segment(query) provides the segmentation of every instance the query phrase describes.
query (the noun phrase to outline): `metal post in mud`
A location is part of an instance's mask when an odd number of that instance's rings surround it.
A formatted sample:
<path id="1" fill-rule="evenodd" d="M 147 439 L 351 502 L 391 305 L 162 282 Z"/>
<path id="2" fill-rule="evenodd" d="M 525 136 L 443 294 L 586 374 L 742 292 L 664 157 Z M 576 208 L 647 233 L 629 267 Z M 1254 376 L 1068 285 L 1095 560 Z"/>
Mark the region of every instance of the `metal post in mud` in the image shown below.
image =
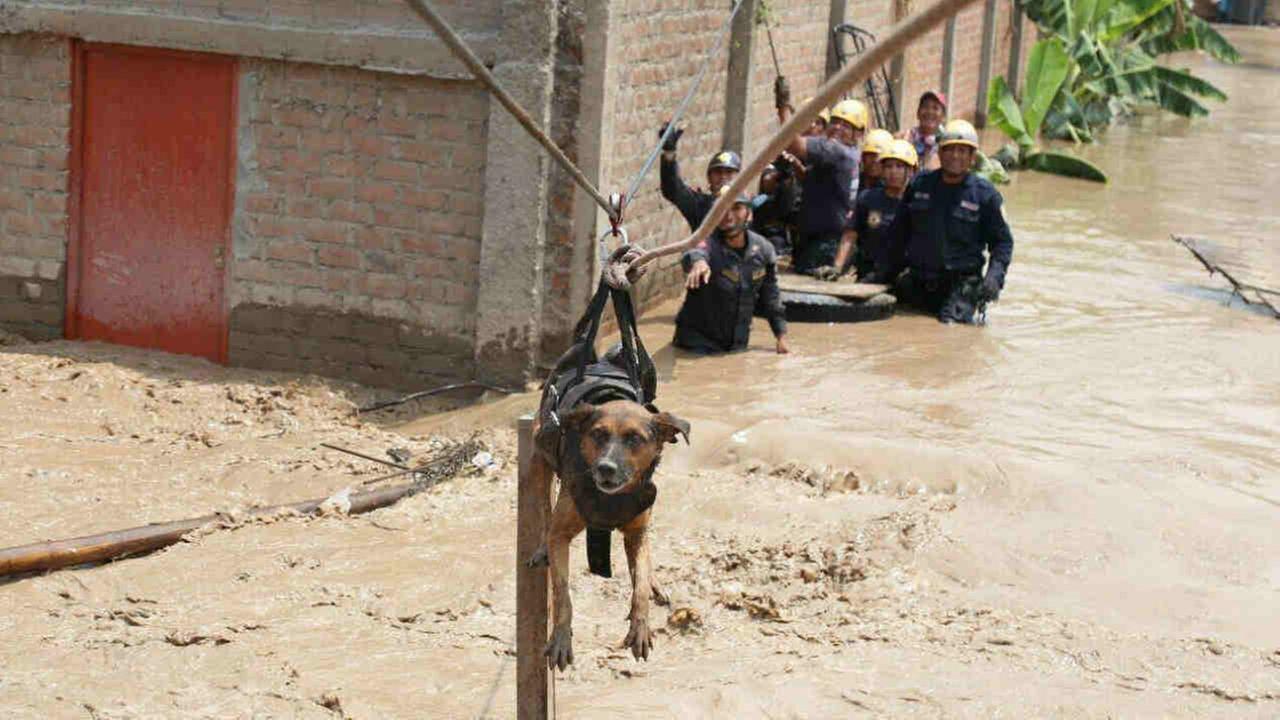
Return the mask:
<path id="1" fill-rule="evenodd" d="M 529 568 L 527 562 L 545 541 L 550 514 L 550 489 L 547 477 L 536 477 L 530 471 L 534 451 L 533 438 L 533 415 L 524 415 L 517 420 L 518 454 L 517 550 L 516 555 L 517 589 L 517 701 L 517 719 L 522 720 L 545 720 L 548 716 L 548 668 L 542 653 L 548 635 L 548 569 L 544 566 Z"/>

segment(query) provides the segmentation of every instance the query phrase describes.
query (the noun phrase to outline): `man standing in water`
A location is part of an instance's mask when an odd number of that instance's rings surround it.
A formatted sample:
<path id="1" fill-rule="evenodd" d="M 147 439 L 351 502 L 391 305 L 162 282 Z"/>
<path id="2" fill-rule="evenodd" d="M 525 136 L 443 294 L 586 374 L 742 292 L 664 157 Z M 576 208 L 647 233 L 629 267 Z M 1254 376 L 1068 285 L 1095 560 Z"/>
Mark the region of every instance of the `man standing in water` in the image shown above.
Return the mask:
<path id="1" fill-rule="evenodd" d="M 894 289 L 900 300 L 936 315 L 943 323 L 973 323 L 978 309 L 999 296 L 1012 255 L 1013 239 L 1003 213 L 1001 196 L 990 182 L 970 172 L 978 146 L 976 130 L 965 120 L 953 120 L 938 134 L 941 169 L 919 175 L 905 191 L 900 208 L 885 237 L 885 250 L 868 282 L 893 283 L 905 266 L 908 270 Z M 990 256 L 983 276 L 984 250 Z"/>
<path id="2" fill-rule="evenodd" d="M 882 256 L 886 245 L 885 237 L 895 218 L 903 195 L 917 165 L 917 155 L 911 143 L 905 140 L 891 140 L 887 149 L 880 154 L 881 176 L 882 184 L 860 191 L 853 220 L 842 241 L 833 267 L 820 269 L 815 275 L 821 279 L 835 280 L 844 274 L 851 257 L 858 278 L 868 277 L 874 270 L 877 259 Z"/>
<path id="3" fill-rule="evenodd" d="M 834 107 L 823 138 L 796 136 L 786 150 L 809 166 L 803 180 L 798 222 L 798 235 L 794 242 L 793 261 L 796 272 L 810 273 L 818 268 L 832 264 L 847 220 L 853 209 L 855 196 L 858 189 L 859 145 L 867 129 L 868 113 L 864 104 L 856 100 L 843 100 Z M 780 122 L 785 124 L 795 112 L 790 104 L 789 89 L 784 81 L 775 85 L 775 101 Z"/>
<path id="4" fill-rule="evenodd" d="M 751 198 L 742 193 L 721 219 L 717 228 L 708 240 L 683 255 L 682 266 L 686 273 L 686 296 L 676 318 L 675 347 L 702 353 L 720 353 L 746 349 L 748 344 L 753 312 L 757 307 L 768 321 L 776 340 L 776 350 L 780 355 L 789 352 L 785 339 L 787 325 L 777 283 L 776 255 L 773 246 L 766 240 L 748 229 L 752 218 Z"/>
<path id="5" fill-rule="evenodd" d="M 697 229 L 710 210 L 721 188 L 731 183 L 741 170 L 742 162 L 737 152 L 724 150 L 713 157 L 708 166 L 706 174 L 709 192 L 691 189 L 681 178 L 677 158 L 678 142 L 683 133 L 683 128 L 676 128 L 664 143 L 660 164 L 660 185 L 662 196 L 676 206 L 689 225 L 691 231 Z M 659 131 L 659 137 L 665 136 L 668 125 L 664 124 Z"/>

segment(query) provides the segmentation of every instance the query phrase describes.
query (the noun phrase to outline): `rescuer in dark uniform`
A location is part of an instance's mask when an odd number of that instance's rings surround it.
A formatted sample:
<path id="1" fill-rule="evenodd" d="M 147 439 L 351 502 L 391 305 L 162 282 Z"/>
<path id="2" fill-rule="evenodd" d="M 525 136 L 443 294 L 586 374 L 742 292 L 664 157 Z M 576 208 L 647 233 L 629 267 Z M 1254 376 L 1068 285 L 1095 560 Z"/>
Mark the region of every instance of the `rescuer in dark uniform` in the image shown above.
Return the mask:
<path id="1" fill-rule="evenodd" d="M 854 206 L 859 176 L 859 145 L 867 127 L 868 117 L 866 106 L 858 100 L 843 100 L 833 108 L 824 137 L 795 137 L 786 149 L 809 166 L 801 187 L 802 194 L 798 225 L 798 237 L 794 240 L 793 265 L 796 272 L 811 273 L 818 268 L 832 264 L 845 226 Z M 779 77 L 775 87 L 775 102 L 780 122 L 786 124 L 794 111 L 790 104 L 790 91 L 783 77 Z"/>
<path id="2" fill-rule="evenodd" d="M 883 153 L 887 152 L 894 139 L 893 135 L 886 130 L 879 128 L 868 130 L 861 147 L 860 169 L 861 173 L 858 186 L 859 195 L 864 192 L 882 183 L 880 158 Z"/>
<path id="3" fill-rule="evenodd" d="M 814 275 L 822 279 L 837 279 L 847 272 L 847 266 L 852 255 L 853 269 L 859 279 L 870 276 L 875 269 L 876 261 L 883 253 L 886 246 L 886 235 L 896 216 L 903 195 L 917 166 L 918 158 L 913 146 L 908 140 L 892 140 L 879 156 L 882 183 L 860 191 L 853 219 L 838 251 L 834 265 L 828 268 L 822 268 Z"/>
<path id="4" fill-rule="evenodd" d="M 1003 213 L 1001 196 L 990 182 L 970 172 L 978 146 L 976 130 L 966 120 L 950 120 L 937 138 L 941 168 L 918 176 L 906 190 L 898 212 L 886 235 L 886 249 L 869 281 L 892 283 L 905 266 L 909 272 L 898 281 L 895 291 L 900 300 L 936 314 L 941 322 L 974 323 L 976 310 L 999 296 L 1012 255 L 1013 239 Z M 990 255 L 984 276 L 984 250 Z"/>
<path id="5" fill-rule="evenodd" d="M 737 198 L 708 240 L 682 255 L 682 266 L 686 273 L 686 295 L 676 318 L 675 347 L 702 353 L 719 353 L 745 349 L 748 344 L 754 309 L 758 308 L 767 320 L 776 339 L 776 350 L 780 355 L 789 352 L 785 339 L 787 327 L 777 282 L 776 256 L 772 244 L 748 229 L 751 219 L 751 199 L 744 194 Z"/>
<path id="6" fill-rule="evenodd" d="M 689 225 L 691 230 L 696 230 L 711 208 L 721 188 L 731 183 L 741 170 L 742 162 L 738 153 L 730 150 L 724 150 L 713 157 L 708 166 L 706 175 L 709 191 L 705 192 L 690 188 L 681 178 L 677 158 L 677 145 L 684 128 L 676 128 L 664 144 L 660 164 L 660 185 L 662 196 L 676 206 Z M 659 132 L 661 138 L 668 127 L 665 123 Z"/>
<path id="7" fill-rule="evenodd" d="M 799 189 L 793 170 L 794 157 L 785 154 L 766 167 L 760 178 L 759 193 L 752 201 L 753 217 L 751 229 L 771 243 L 779 257 L 791 254 L 791 234 L 799 199 Z"/>

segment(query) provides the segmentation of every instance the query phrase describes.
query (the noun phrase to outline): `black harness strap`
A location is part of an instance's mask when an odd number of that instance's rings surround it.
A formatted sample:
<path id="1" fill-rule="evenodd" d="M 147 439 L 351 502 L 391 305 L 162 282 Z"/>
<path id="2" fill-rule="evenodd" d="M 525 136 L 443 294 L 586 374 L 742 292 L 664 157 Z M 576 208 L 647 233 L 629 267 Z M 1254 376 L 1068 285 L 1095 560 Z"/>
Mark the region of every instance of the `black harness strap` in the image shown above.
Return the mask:
<path id="1" fill-rule="evenodd" d="M 656 396 L 656 369 L 639 335 L 634 305 L 628 291 L 612 288 L 603 280 L 575 327 L 573 345 L 557 365 L 545 387 L 542 407 L 544 431 L 551 430 L 541 448 L 561 474 L 568 472 L 578 475 L 578 482 L 587 481 L 585 468 L 560 467 L 564 454 L 565 431 L 558 420 L 582 402 L 601 402 L 605 398 L 629 397 L 642 405 L 651 405 Z M 588 564 L 592 573 L 611 578 L 611 536 L 614 524 L 620 519 L 625 522 L 651 505 L 657 489 L 648 484 L 643 498 L 597 498 L 609 508 L 595 507 L 601 503 L 575 496 L 579 511 L 595 517 L 605 510 L 594 525 L 589 519 L 586 538 Z M 598 359 L 594 347 L 606 304 L 611 298 L 621 337 L 620 363 L 613 357 L 606 357 L 604 363 Z M 626 507 L 612 507 L 620 502 Z"/>
<path id="2" fill-rule="evenodd" d="M 611 297 L 621 337 L 622 354 L 628 377 L 642 405 L 652 403 L 656 394 L 656 371 L 639 335 L 634 307 L 629 292 L 609 287 L 602 279 L 587 309 L 575 328 L 575 343 L 587 350 L 593 349 L 606 303 Z M 561 394 L 567 394 L 568 389 L 583 382 L 594 352 L 579 352 L 575 378 Z"/>

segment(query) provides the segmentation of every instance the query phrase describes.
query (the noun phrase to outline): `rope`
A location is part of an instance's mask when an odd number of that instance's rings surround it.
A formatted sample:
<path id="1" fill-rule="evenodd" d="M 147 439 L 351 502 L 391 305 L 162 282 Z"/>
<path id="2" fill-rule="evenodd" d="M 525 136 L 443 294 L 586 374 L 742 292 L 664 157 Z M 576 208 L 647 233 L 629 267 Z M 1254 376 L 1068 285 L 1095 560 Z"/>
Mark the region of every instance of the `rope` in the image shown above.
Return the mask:
<path id="1" fill-rule="evenodd" d="M 668 139 L 675 130 L 679 121 L 687 110 L 707 71 L 711 62 L 719 53 L 728 34 L 731 23 L 743 4 L 743 0 L 736 0 L 730 13 L 721 26 L 716 43 L 705 57 L 702 65 L 691 86 L 684 96 L 675 113 L 668 122 L 666 131 L 648 156 L 643 166 L 633 179 L 625 198 L 624 207 L 629 206 L 637 194 L 641 183 L 650 170 Z"/>
<path id="2" fill-rule="evenodd" d="M 658 258 L 691 249 L 706 239 L 737 196 L 742 193 L 774 158 L 817 117 L 821 109 L 830 105 L 843 93 L 866 79 L 876 69 L 904 50 L 913 41 L 976 0 L 940 0 L 929 7 L 914 14 L 897 25 L 879 42 L 873 45 L 853 63 L 843 68 L 823 85 L 811 100 L 805 104 L 782 126 L 720 196 L 696 231 L 686 239 L 647 251 L 631 264 L 631 270 L 636 270 Z"/>
<path id="3" fill-rule="evenodd" d="M 404 0 L 408 5 L 431 27 L 452 52 L 498 100 L 516 120 L 552 157 L 572 178 L 616 222 L 620 221 L 620 214 L 554 142 L 542 131 L 528 114 L 502 87 L 480 60 L 466 45 L 442 17 L 423 0 Z"/>

